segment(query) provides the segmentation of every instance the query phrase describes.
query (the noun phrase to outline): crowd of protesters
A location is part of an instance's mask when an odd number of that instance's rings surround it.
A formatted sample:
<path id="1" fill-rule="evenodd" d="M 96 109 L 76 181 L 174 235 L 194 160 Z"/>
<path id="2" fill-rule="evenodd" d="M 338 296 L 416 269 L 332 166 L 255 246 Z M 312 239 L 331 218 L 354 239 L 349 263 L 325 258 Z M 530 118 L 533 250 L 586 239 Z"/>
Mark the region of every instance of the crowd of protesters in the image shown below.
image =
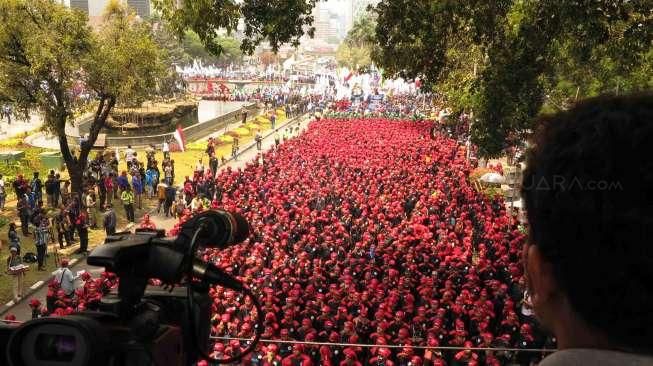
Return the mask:
<path id="1" fill-rule="evenodd" d="M 145 166 L 139 162 L 134 152 L 125 151 L 129 168 L 118 176 L 104 167 L 118 164 L 99 155 L 87 181 L 111 181 L 98 199 L 103 204 L 119 197 L 125 207 L 141 202 L 135 195 L 156 196 L 164 215 L 172 215 L 180 221 L 168 234 L 175 235 L 178 225 L 196 212 L 208 209 L 223 209 L 243 213 L 252 226 L 252 234 L 244 244 L 221 250 L 207 250 L 203 257 L 243 280 L 263 300 L 263 314 L 257 314 L 252 303 L 231 291 L 219 288 L 211 289 L 213 313 L 210 334 L 220 337 L 251 338 L 255 316 L 265 319 L 265 339 L 308 342 L 304 344 L 265 342 L 243 361 L 242 365 L 474 365 L 529 364 L 542 358 L 542 352 L 515 352 L 507 349 L 538 349 L 555 346 L 555 340 L 537 328 L 525 289 L 520 253 L 525 237 L 514 214 L 508 212 L 500 198 L 491 199 L 477 192 L 467 179 L 471 168 L 463 142 L 432 129 L 430 122 L 395 121 L 379 118 L 324 119 L 317 120 L 298 139 L 289 137 L 243 170 L 217 170 L 216 158 L 207 147 L 208 167 L 199 159 L 193 177 L 184 177 L 179 189 L 174 187 L 174 163 L 165 156 L 162 173 L 150 152 Z M 84 274 L 82 287 L 71 297 L 52 283 L 46 306 L 34 302 L 34 314 L 66 315 L 76 310 L 95 308 L 102 294 L 116 285 L 118 278 L 107 272 L 97 279 Z M 247 343 L 236 340 L 215 342 L 212 355 L 220 359 L 245 350 Z M 333 108 L 333 101 L 319 99 L 306 101 L 315 108 Z M 340 344 L 373 344 L 369 347 L 345 346 Z M 328 342 L 336 345 L 322 346 L 311 342 Z M 141 225 L 152 228 L 147 217 Z M 459 347 L 452 351 L 437 348 Z M 502 350 L 475 350 L 488 347 Z"/>
<path id="2" fill-rule="evenodd" d="M 319 365 L 421 365 L 528 364 L 541 358 L 541 352 L 477 351 L 478 347 L 533 349 L 554 346 L 555 339 L 537 330 L 523 285 L 523 272 L 518 260 L 525 235 L 518 229 L 518 222 L 498 199 L 491 200 L 476 192 L 466 178 L 471 168 L 465 157 L 464 145 L 439 133 L 429 137 L 430 124 L 381 120 L 324 120 L 314 123 L 306 133 L 283 144 L 243 170 L 233 171 L 228 168 L 216 175 L 211 169 L 197 170 L 193 178 L 185 177 L 177 213 L 181 223 L 195 212 L 211 207 L 242 212 L 253 226 L 253 233 L 245 244 L 219 251 L 209 250 L 203 256 L 245 281 L 264 300 L 263 314 L 257 314 L 250 301 L 239 302 L 238 294 L 218 288 L 211 290 L 213 302 L 212 336 L 251 337 L 254 317 L 261 316 L 265 321 L 265 339 L 308 341 L 307 345 L 283 343 L 263 343 L 242 364 Z M 116 279 L 105 273 L 101 279 L 86 279 L 77 305 L 86 308 Z M 214 344 L 213 356 L 221 358 L 243 351 L 247 343 L 234 340 Z M 374 347 L 318 346 L 310 342 L 374 344 Z M 461 347 L 456 351 L 438 350 L 439 346 Z M 412 346 L 436 347 L 427 351 Z"/>
<path id="3" fill-rule="evenodd" d="M 251 164 L 243 171 L 225 171 L 216 178 L 222 193 L 213 207 L 243 212 L 254 228 L 248 243 L 220 251 L 207 251 L 204 257 L 243 279 L 264 301 L 265 338 L 287 340 L 375 344 L 373 348 L 283 344 L 262 345 L 245 364 L 255 363 L 258 357 L 282 364 L 348 365 L 360 363 L 377 365 L 500 364 L 511 362 L 526 364 L 541 357 L 541 353 L 473 351 L 474 347 L 500 347 L 534 349 L 553 345 L 555 340 L 537 330 L 523 286 L 523 274 L 519 259 L 524 237 L 516 220 L 499 200 L 490 200 L 473 190 L 467 178 L 470 169 L 463 146 L 456 140 L 437 134 L 429 139 L 429 124 L 368 119 L 360 120 L 326 120 L 314 123 L 308 132 L 265 155 L 263 164 Z M 212 335 L 248 338 L 253 333 L 252 304 L 238 304 L 236 293 L 215 289 Z M 222 358 L 241 351 L 246 345 L 233 341 L 215 344 L 214 355 Z M 455 346 L 461 349 L 455 352 L 419 350 L 410 346 Z M 404 348 L 387 348 L 383 345 L 400 345 Z"/>

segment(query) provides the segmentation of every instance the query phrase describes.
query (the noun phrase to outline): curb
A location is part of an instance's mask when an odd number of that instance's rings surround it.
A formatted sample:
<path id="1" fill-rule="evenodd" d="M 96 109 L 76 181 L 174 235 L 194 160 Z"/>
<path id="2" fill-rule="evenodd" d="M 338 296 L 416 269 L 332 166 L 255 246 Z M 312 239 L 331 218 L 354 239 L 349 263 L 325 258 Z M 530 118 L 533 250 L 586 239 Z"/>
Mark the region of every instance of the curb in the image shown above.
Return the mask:
<path id="1" fill-rule="evenodd" d="M 21 299 L 17 303 L 13 299 L 5 304 L 0 305 L 0 317 L 4 316 L 10 309 L 18 305 L 25 303 L 28 299 L 42 288 L 48 284 L 53 278 L 56 271 L 54 271 L 47 276 L 47 277 L 37 281 L 29 287 L 24 287 L 25 290 Z M 69 267 L 72 271 L 77 264 L 83 263 L 84 257 L 80 258 L 74 258 L 70 259 L 69 263 Z M 129 229 L 131 225 L 128 225 L 122 229 Z"/>

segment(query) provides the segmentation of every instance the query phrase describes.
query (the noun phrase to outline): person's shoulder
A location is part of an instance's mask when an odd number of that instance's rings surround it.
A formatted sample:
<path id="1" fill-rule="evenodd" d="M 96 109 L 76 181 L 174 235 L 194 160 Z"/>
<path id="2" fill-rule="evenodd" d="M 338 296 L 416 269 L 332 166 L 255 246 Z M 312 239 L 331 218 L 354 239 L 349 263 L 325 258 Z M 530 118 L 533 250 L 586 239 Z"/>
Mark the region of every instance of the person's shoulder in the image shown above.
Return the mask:
<path id="1" fill-rule="evenodd" d="M 556 352 L 545 358 L 539 365 L 542 366 L 572 366 L 591 365 L 614 366 L 638 366 L 653 365 L 653 355 L 647 355 L 606 350 L 590 349 L 570 349 Z"/>

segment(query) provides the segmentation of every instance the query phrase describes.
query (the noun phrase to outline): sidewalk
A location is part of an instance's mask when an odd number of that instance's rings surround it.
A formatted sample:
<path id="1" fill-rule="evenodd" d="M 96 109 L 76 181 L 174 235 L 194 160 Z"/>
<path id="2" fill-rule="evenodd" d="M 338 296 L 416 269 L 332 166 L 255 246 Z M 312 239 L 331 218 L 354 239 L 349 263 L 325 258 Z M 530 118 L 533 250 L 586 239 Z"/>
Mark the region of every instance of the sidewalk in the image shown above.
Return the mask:
<path id="1" fill-rule="evenodd" d="M 23 299 L 17 304 L 13 300 L 5 304 L 0 305 L 0 317 L 7 313 L 15 315 L 18 321 L 28 321 L 31 317 L 31 310 L 28 305 L 30 299 L 35 298 L 40 300 L 44 305 L 48 289 L 47 284 L 53 275 L 49 275 L 33 284 L 26 284 L 26 290 Z M 274 139 L 275 131 L 271 131 L 263 136 L 262 145 L 262 151 L 257 151 L 255 142 L 243 147 L 243 148 L 237 156 L 237 160 L 231 158 L 217 170 L 221 170 L 229 168 L 233 169 L 244 168 L 247 163 L 257 158 L 259 154 L 273 148 L 275 144 Z M 97 277 L 105 269 L 99 267 L 89 266 L 84 259 L 77 261 L 71 261 L 70 269 L 75 273 L 83 271 L 87 271 L 91 273 L 93 277 Z M 309 115 L 302 115 L 288 120 L 284 123 L 279 125 L 276 130 L 281 135 L 285 128 L 299 125 L 300 130 L 304 129 L 310 121 Z M 160 216 L 155 214 L 153 209 L 150 214 L 152 220 L 159 229 L 170 230 L 178 220 L 170 217 Z M 232 124 L 240 126 L 240 122 Z M 293 133 L 292 137 L 297 136 Z M 133 228 L 133 225 L 127 228 Z"/>

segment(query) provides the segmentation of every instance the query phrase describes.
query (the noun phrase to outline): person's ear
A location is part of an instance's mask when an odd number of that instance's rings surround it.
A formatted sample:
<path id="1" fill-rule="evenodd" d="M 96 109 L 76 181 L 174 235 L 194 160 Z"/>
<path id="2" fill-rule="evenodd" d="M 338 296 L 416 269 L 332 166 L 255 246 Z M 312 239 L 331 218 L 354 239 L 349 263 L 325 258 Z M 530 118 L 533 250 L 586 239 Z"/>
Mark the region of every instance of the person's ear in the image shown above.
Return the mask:
<path id="1" fill-rule="evenodd" d="M 557 291 L 557 287 L 553 271 L 553 267 L 544 257 L 541 251 L 537 245 L 528 245 L 524 251 L 525 257 L 524 262 L 530 296 L 534 309 L 550 301 Z"/>

